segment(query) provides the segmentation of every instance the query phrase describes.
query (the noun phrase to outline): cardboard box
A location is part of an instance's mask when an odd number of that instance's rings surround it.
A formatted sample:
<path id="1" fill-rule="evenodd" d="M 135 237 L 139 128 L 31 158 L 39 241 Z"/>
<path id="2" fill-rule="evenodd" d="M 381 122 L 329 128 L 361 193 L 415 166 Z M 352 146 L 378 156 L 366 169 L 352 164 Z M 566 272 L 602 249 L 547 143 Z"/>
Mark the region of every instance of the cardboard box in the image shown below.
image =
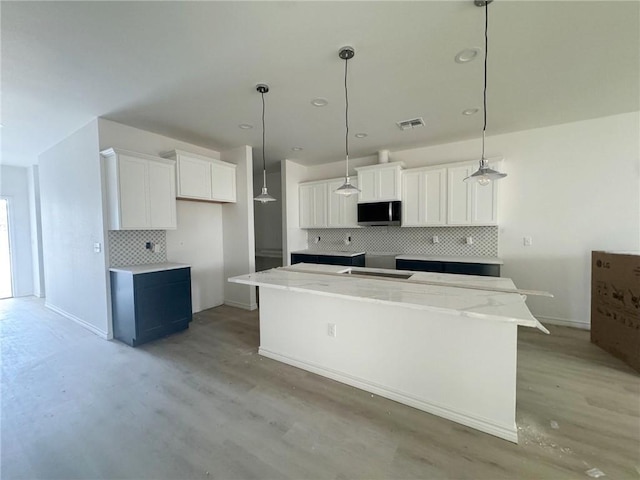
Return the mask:
<path id="1" fill-rule="evenodd" d="M 640 372 L 640 253 L 593 251 L 592 256 L 591 322 L 591 342 L 624 361 Z"/>

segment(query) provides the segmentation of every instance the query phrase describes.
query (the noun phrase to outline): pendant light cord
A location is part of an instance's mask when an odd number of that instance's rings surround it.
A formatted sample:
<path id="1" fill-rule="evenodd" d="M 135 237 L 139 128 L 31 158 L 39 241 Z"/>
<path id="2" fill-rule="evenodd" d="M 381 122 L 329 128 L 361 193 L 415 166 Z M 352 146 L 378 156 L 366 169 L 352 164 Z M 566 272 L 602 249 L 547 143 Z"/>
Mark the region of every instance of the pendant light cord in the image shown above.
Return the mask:
<path id="1" fill-rule="evenodd" d="M 348 112 L 349 108 L 348 93 L 347 77 L 348 67 L 348 59 L 345 59 L 345 75 L 344 79 L 345 95 L 345 123 L 346 129 L 345 140 L 346 162 L 346 177 L 349 178 L 349 170 L 348 166 L 349 156 L 349 146 L 348 141 L 349 133 Z"/>
<path id="2" fill-rule="evenodd" d="M 488 7 L 489 3 L 487 0 L 485 3 L 485 30 L 484 35 L 485 39 L 484 60 L 484 77 L 483 100 L 483 126 L 482 149 L 482 153 L 481 162 L 482 166 L 485 166 L 485 138 L 487 122 L 487 66 L 488 44 Z"/>
<path id="3" fill-rule="evenodd" d="M 266 173 L 265 150 L 265 105 L 264 92 L 261 92 L 262 102 L 262 146 L 263 168 L 263 187 L 266 188 Z"/>

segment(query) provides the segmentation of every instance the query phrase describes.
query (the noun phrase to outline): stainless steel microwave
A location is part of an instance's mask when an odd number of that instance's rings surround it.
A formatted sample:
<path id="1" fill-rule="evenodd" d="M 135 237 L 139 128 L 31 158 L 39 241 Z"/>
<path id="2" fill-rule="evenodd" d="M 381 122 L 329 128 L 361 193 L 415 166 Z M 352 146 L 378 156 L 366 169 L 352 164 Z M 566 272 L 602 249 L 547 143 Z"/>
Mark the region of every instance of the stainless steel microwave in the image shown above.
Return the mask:
<path id="1" fill-rule="evenodd" d="M 365 226 L 378 226 L 401 225 L 401 201 L 388 201 L 386 202 L 362 203 L 357 204 L 357 215 L 358 225 Z"/>

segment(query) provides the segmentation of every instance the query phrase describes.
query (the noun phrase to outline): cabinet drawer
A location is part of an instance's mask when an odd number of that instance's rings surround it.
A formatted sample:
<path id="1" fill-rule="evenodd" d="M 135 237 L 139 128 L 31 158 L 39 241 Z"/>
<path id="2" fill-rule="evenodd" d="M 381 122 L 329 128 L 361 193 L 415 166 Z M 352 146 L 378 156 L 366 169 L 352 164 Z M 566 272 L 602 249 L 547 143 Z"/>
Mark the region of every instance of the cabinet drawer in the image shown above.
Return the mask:
<path id="1" fill-rule="evenodd" d="M 399 259 L 401 260 L 396 260 L 396 270 L 403 270 L 418 271 L 429 272 L 444 273 L 445 271 L 443 262 L 422 261 L 410 260 L 403 260 Z"/>
<path id="2" fill-rule="evenodd" d="M 140 288 L 147 288 L 159 285 L 182 282 L 189 281 L 190 277 L 190 268 L 181 268 L 179 269 L 167 270 L 155 272 L 140 274 L 134 276 L 134 287 L 136 290 Z"/>
<path id="3" fill-rule="evenodd" d="M 500 277 L 500 265 L 471 263 L 445 263 L 445 273 L 488 276 Z"/>

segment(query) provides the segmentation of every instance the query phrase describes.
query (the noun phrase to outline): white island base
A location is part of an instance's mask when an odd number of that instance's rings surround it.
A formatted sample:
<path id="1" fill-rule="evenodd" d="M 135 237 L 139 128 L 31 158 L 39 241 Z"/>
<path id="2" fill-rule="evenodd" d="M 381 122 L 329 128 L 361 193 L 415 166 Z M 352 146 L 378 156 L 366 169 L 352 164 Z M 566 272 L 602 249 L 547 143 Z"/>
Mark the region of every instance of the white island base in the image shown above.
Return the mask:
<path id="1" fill-rule="evenodd" d="M 515 419 L 516 397 L 517 325 L 536 326 L 537 322 L 528 312 L 519 294 L 500 294 L 509 309 L 524 308 L 532 320 L 520 320 L 424 306 L 422 297 L 412 304 L 412 295 L 421 295 L 415 288 L 428 289 L 444 302 L 442 291 L 452 287 L 396 286 L 397 282 L 351 278 L 339 279 L 337 288 L 333 277 L 275 270 L 233 278 L 229 281 L 260 286 L 260 354 L 445 418 L 516 443 L 518 438 Z M 461 288 L 453 294 L 485 299 L 471 303 L 496 303 L 495 294 Z M 373 298 L 375 289 L 384 289 L 387 299 Z M 361 291 L 359 296 L 352 293 L 353 289 Z"/>

